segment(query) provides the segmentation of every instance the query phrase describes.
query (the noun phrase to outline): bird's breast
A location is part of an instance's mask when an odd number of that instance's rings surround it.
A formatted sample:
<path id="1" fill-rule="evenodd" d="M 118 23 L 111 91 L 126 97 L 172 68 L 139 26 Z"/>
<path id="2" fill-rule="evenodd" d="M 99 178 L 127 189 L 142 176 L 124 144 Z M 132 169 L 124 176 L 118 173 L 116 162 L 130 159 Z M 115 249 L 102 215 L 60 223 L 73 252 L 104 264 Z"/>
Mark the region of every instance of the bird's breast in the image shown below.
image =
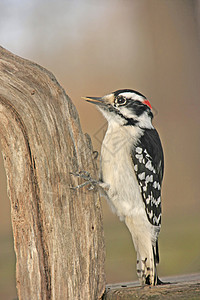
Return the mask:
<path id="1" fill-rule="evenodd" d="M 109 197 L 108 201 L 110 204 L 112 209 L 122 220 L 126 216 L 132 214 L 137 214 L 140 210 L 144 211 L 144 204 L 142 199 L 134 169 L 134 167 L 131 156 L 131 150 L 134 145 L 134 140 L 129 136 L 117 133 L 115 134 L 108 132 L 106 135 L 102 144 L 101 155 L 101 168 L 102 178 L 105 183 L 109 184 L 108 197 Z"/>

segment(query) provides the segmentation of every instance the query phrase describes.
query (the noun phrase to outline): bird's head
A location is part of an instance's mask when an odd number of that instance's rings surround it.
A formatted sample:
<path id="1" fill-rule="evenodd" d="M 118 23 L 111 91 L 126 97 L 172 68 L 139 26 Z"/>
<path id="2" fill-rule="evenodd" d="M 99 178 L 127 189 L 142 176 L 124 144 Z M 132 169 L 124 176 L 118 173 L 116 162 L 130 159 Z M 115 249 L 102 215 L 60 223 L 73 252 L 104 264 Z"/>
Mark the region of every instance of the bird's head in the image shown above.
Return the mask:
<path id="1" fill-rule="evenodd" d="M 139 126 L 145 128 L 151 128 L 152 126 L 151 121 L 153 117 L 152 108 L 150 103 L 145 96 L 138 92 L 130 89 L 124 89 L 122 90 L 118 90 L 110 94 L 106 95 L 102 97 L 84 97 L 82 98 L 91 103 L 96 104 L 102 113 L 109 123 L 112 122 L 116 122 L 120 124 L 118 125 L 126 126 L 130 125 L 135 126 Z"/>

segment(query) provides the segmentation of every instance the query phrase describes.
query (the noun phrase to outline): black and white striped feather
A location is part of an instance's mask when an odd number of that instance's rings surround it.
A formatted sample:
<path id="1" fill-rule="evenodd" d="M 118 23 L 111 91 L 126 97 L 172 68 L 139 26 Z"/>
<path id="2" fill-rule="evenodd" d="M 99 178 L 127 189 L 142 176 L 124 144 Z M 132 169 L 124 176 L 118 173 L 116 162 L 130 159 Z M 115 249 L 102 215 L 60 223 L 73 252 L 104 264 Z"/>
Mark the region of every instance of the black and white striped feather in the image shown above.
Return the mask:
<path id="1" fill-rule="evenodd" d="M 134 166 L 135 173 L 139 184 L 141 193 L 145 206 L 146 213 L 149 221 L 152 225 L 160 226 L 161 222 L 161 188 L 163 176 L 164 166 L 164 159 L 163 152 L 159 136 L 155 129 L 144 129 L 143 134 L 134 148 L 131 154 Z"/>

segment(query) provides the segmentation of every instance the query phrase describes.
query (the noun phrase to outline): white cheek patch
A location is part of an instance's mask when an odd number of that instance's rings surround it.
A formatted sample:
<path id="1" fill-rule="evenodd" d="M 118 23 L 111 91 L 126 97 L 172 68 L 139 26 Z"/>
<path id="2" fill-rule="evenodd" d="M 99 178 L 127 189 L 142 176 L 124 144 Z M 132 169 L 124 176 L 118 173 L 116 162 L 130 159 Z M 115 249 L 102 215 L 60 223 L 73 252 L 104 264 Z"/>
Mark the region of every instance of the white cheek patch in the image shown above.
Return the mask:
<path id="1" fill-rule="evenodd" d="M 127 118 L 131 118 L 135 117 L 134 113 L 127 108 L 125 107 L 120 106 L 120 109 L 119 110 L 121 114 L 122 114 Z"/>
<path id="2" fill-rule="evenodd" d="M 125 107 L 121 106 L 118 108 L 117 106 L 116 109 L 126 118 L 128 118 L 133 119 L 137 121 L 137 120 L 139 121 L 139 125 L 144 128 L 154 129 L 152 128 L 154 128 L 151 122 L 151 120 L 148 116 L 147 112 L 145 110 L 142 115 L 138 117 L 134 112 Z"/>

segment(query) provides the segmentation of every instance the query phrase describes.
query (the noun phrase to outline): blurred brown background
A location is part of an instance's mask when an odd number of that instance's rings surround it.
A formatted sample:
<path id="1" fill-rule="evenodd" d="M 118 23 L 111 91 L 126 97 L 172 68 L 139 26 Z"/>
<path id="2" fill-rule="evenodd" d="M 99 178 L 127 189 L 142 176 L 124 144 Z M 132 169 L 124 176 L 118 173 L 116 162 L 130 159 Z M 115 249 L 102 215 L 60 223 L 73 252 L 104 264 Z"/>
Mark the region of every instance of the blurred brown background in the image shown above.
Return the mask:
<path id="1" fill-rule="evenodd" d="M 165 152 L 165 174 L 163 188 L 163 223 L 159 241 L 161 256 L 159 271 L 160 276 L 197 272 L 200 272 L 200 205 L 199 188 L 200 112 L 200 0 L 126 0 L 122 1 L 106 0 L 99 1 L 85 0 L 68 1 L 60 0 L 28 0 L 2 0 L 0 4 L 0 44 L 15 54 L 34 61 L 52 71 L 73 101 L 79 113 L 83 130 L 89 133 L 93 141 L 94 148 L 99 151 L 102 138 L 106 128 L 106 122 L 95 108 L 81 100 L 81 96 L 100 96 L 118 89 L 125 88 L 136 89 L 147 96 L 156 112 L 154 123 L 160 134 Z M 135 263 L 135 254 L 130 236 L 124 225 L 112 213 L 103 199 L 104 222 L 106 245 L 106 263 L 107 283 L 136 280 Z M 10 218 L 10 205 L 6 195 L 6 177 L 1 156 L 0 166 L 0 299 L 12 299 L 16 296 L 14 273 L 15 258 L 13 248 Z"/>

